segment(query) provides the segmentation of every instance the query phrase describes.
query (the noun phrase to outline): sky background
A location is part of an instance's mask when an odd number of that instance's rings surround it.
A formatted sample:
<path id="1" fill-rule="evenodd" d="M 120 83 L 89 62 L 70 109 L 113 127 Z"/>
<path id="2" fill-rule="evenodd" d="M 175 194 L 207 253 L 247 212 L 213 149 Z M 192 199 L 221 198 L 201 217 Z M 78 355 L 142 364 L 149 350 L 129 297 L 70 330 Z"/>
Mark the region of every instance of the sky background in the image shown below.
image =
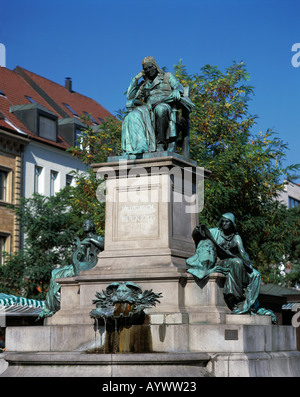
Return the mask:
<path id="1" fill-rule="evenodd" d="M 293 52 L 291 47 L 296 43 L 300 43 L 300 0 L 147 0 L 0 0 L 0 42 L 6 46 L 6 67 L 12 69 L 19 66 L 63 85 L 66 77 L 72 77 L 74 90 L 94 99 L 113 114 L 125 107 L 126 99 L 124 94 L 131 80 L 141 69 L 141 61 L 146 56 L 154 56 L 159 66 L 165 66 L 171 73 L 174 66 L 181 58 L 189 74 L 199 73 L 204 64 L 216 65 L 222 72 L 235 61 L 243 61 L 250 75 L 249 85 L 254 86 L 254 94 L 248 110 L 259 117 L 252 132 L 265 131 L 269 128 L 277 132 L 277 136 L 289 145 L 285 165 L 300 163 L 300 67 L 292 66 L 292 59 L 300 50 Z"/>

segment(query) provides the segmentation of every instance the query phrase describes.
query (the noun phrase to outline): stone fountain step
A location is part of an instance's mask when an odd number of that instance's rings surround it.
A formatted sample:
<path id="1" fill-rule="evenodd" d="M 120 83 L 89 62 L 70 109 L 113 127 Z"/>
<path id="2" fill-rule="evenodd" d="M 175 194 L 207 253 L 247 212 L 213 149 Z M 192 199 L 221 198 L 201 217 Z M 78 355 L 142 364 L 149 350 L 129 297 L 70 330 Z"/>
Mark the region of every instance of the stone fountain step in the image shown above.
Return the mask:
<path id="1" fill-rule="evenodd" d="M 7 327 L 7 349 L 2 357 L 9 366 L 2 376 L 90 376 L 113 377 L 153 377 L 157 376 L 166 377 L 189 376 L 193 377 L 214 376 L 300 376 L 300 352 L 296 351 L 296 339 L 293 327 L 272 325 L 251 325 L 252 319 L 266 317 L 250 316 L 250 324 L 167 324 L 161 316 L 156 318 L 155 324 L 145 324 L 138 326 L 124 327 L 117 335 L 111 334 L 121 350 L 107 354 L 106 345 L 103 351 L 103 345 L 106 340 L 106 333 L 104 327 L 100 328 L 95 332 L 92 325 L 66 325 L 23 327 Z M 145 336 L 147 343 L 136 345 L 131 341 L 142 341 Z M 241 322 L 243 317 L 236 316 Z M 99 348 L 104 352 L 99 355 Z"/>
<path id="2" fill-rule="evenodd" d="M 72 377 L 166 377 L 207 377 L 211 376 L 206 367 L 210 359 L 210 355 L 206 353 L 191 352 L 189 353 L 145 353 L 101 354 L 88 354 L 80 352 L 56 352 L 22 353 L 13 352 L 5 354 L 5 359 L 9 364 L 9 368 L 0 376 L 3 377 Z"/>
<path id="3" fill-rule="evenodd" d="M 4 358 L 9 365 L 7 369 L 0 376 L 1 377 L 81 377 L 125 378 L 184 377 L 200 378 L 205 377 L 262 377 L 300 377 L 300 352 L 286 351 L 282 352 L 222 353 L 181 352 L 173 353 L 156 353 L 88 354 L 80 352 L 36 352 L 20 353 L 16 352 L 4 353 Z"/>
<path id="4" fill-rule="evenodd" d="M 142 350 L 124 350 L 137 353 L 148 352 L 204 352 L 208 353 L 215 352 L 223 353 L 296 351 L 296 338 L 293 327 L 289 326 L 231 324 L 170 324 L 158 323 L 125 328 L 120 331 L 120 337 L 123 341 L 132 339 L 141 340 L 142 334 L 149 339 Z M 92 325 L 58 325 L 54 326 L 12 327 L 7 327 L 6 342 L 6 352 L 16 351 L 20 352 L 66 352 L 83 351 L 90 348 L 103 345 L 106 338 L 104 326 L 95 333 Z"/>

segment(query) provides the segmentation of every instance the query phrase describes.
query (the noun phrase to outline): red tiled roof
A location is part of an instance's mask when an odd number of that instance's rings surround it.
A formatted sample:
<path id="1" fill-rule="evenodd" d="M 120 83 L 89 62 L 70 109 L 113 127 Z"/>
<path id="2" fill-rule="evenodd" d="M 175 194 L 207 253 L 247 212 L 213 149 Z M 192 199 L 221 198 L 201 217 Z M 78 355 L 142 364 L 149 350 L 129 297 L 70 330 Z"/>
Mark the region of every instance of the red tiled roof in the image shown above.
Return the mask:
<path id="1" fill-rule="evenodd" d="M 98 118 L 104 119 L 108 117 L 112 117 L 112 114 L 109 112 L 94 100 L 90 98 L 78 93 L 74 91 L 71 92 L 63 86 L 59 84 L 40 76 L 21 67 L 18 67 L 14 70 L 18 70 L 26 74 L 46 92 L 63 110 L 68 113 L 69 117 L 73 117 L 73 113 L 64 105 L 66 103 L 80 116 L 84 114 L 84 112 L 88 112 L 99 122 Z"/>
<path id="2" fill-rule="evenodd" d="M 16 105 L 23 105 L 31 102 L 24 95 L 31 97 L 36 102 L 48 109 L 51 112 L 57 115 L 59 119 L 66 117 L 74 117 L 71 111 L 64 106 L 66 102 L 80 116 L 85 112 L 91 113 L 96 120 L 98 117 L 102 119 L 112 115 L 98 103 L 92 99 L 75 92 L 70 92 L 64 87 L 43 77 L 37 75 L 18 66 L 14 71 L 0 66 L 0 90 L 6 95 L 0 95 L 0 126 L 11 131 L 22 131 L 32 138 L 58 147 L 65 148 L 70 146 L 58 135 L 58 142 L 54 142 L 37 136 L 30 131 L 14 114 L 9 111 L 10 107 Z M 35 83 L 31 85 L 26 76 L 27 76 Z M 36 84 L 39 86 L 35 89 L 33 85 Z M 63 112 L 59 111 L 60 107 Z"/>
<path id="3" fill-rule="evenodd" d="M 41 98 L 35 92 L 21 77 L 17 75 L 12 71 L 4 67 L 0 67 L 0 89 L 6 96 L 0 95 L 0 111 L 2 114 L 13 126 L 11 126 L 3 120 L 2 121 L 5 127 L 9 126 L 13 130 L 20 130 L 26 133 L 30 136 L 33 135 L 26 127 L 14 114 L 9 111 L 10 107 L 14 105 L 19 105 L 29 103 L 28 99 L 26 99 L 25 95 L 31 96 L 35 101 L 40 103 L 47 108 L 47 103 Z M 15 126 L 16 128 L 12 127 Z"/>

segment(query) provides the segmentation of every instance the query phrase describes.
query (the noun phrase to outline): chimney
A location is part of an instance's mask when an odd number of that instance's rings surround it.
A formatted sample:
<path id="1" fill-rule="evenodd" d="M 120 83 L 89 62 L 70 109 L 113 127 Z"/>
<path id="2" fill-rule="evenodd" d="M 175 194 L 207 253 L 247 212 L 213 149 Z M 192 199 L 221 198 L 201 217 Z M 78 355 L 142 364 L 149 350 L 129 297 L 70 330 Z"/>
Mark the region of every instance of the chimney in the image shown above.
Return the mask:
<path id="1" fill-rule="evenodd" d="M 65 80 L 65 87 L 68 91 L 72 93 L 73 92 L 72 89 L 72 79 L 70 77 L 66 77 Z"/>

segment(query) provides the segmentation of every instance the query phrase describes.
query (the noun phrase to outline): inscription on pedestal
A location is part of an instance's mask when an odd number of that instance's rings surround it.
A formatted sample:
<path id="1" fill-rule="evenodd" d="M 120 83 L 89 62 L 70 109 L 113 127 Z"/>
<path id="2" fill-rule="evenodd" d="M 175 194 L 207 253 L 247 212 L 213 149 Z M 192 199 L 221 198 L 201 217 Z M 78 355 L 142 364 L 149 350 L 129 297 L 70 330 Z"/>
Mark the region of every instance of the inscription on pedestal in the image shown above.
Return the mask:
<path id="1" fill-rule="evenodd" d="M 158 203 L 148 203 L 128 204 L 118 203 L 115 205 L 116 209 L 115 213 L 116 217 L 115 239 L 121 240 L 125 240 L 152 238 L 159 238 L 158 207 Z"/>

